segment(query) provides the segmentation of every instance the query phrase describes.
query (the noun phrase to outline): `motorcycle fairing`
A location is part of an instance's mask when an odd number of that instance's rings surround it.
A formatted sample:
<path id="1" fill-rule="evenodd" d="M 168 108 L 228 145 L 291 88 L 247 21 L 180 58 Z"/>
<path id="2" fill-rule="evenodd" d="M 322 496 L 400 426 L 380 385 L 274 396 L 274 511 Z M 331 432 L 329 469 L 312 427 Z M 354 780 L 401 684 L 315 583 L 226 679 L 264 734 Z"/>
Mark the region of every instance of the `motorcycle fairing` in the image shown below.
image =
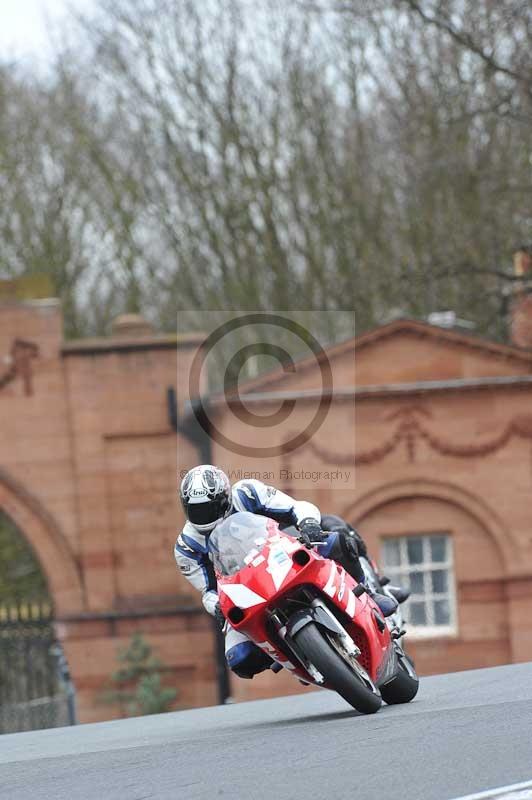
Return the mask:
<path id="1" fill-rule="evenodd" d="M 336 562 L 324 558 L 315 551 L 304 549 L 298 541 L 284 532 L 280 533 L 276 524 L 267 519 L 267 530 L 260 544 L 254 545 L 242 560 L 242 568 L 232 574 L 218 575 L 218 588 L 222 610 L 235 629 L 241 631 L 279 663 L 289 662 L 295 675 L 309 682 L 309 675 L 300 663 L 291 664 L 291 660 L 295 660 L 288 642 L 284 643 L 272 634 L 271 620 L 275 611 L 307 586 L 313 596 L 320 596 L 336 615 L 340 614 L 341 623 L 363 653 L 363 663 L 373 681 L 377 682 L 389 673 L 383 662 L 391 647 L 390 633 L 387 627 L 380 631 L 373 613 L 379 610 L 365 592 L 356 598 L 353 590 L 357 584 L 351 576 Z M 303 610 L 308 615 L 295 613 L 297 620 L 306 624 L 319 619 L 309 618 L 309 603 Z M 231 610 L 236 607 L 245 612 L 240 622 L 231 620 Z M 307 554 L 308 563 L 298 564 L 293 558 L 299 552 Z M 236 601 L 243 597 L 245 604 Z"/>

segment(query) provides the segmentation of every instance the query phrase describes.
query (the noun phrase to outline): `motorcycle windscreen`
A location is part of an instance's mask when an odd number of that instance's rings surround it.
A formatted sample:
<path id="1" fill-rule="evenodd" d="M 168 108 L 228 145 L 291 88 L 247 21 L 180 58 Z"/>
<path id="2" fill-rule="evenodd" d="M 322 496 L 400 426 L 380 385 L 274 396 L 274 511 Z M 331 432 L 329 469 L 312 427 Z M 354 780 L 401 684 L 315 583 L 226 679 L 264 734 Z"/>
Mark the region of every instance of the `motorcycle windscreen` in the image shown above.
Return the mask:
<path id="1" fill-rule="evenodd" d="M 266 517 L 258 516 L 248 512 L 238 512 L 231 515 L 215 527 L 208 540 L 208 547 L 215 569 L 223 575 L 230 576 L 236 573 L 246 565 L 253 556 L 259 553 L 269 536 L 268 526 L 270 522 Z"/>

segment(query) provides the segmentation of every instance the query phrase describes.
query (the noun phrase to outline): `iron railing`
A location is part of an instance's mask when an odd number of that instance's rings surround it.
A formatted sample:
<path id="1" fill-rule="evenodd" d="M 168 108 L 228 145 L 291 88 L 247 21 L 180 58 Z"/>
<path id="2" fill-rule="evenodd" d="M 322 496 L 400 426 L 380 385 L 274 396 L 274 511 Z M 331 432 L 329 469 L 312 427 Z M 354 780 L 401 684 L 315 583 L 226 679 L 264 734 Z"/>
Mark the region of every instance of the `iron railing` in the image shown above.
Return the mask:
<path id="1" fill-rule="evenodd" d="M 13 605 L 0 607 L 0 734 L 75 724 L 75 695 L 62 649 L 55 637 L 50 606 L 45 603 L 20 603 Z"/>

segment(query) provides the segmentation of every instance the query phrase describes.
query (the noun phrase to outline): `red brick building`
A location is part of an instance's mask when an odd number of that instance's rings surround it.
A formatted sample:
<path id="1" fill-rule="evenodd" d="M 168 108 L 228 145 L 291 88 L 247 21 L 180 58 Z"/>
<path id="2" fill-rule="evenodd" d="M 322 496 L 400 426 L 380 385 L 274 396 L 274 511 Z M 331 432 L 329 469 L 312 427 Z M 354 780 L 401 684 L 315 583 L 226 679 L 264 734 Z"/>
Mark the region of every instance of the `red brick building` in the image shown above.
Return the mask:
<path id="1" fill-rule="evenodd" d="M 373 552 L 385 560 L 387 572 L 412 584 L 410 648 L 422 673 L 470 668 L 532 659 L 532 340 L 519 339 L 521 346 L 506 346 L 419 322 L 400 320 L 331 348 L 327 354 L 334 378 L 331 409 L 317 434 L 298 452 L 285 453 L 282 443 L 323 401 L 319 371 L 314 361 L 302 362 L 294 374 L 271 373 L 241 388 L 246 404 L 266 414 L 283 399 L 297 399 L 292 418 L 275 433 L 280 453 L 268 461 L 268 469 L 287 490 L 315 501 L 323 511 L 338 512 L 360 527 Z M 202 460 L 206 450 L 194 443 L 181 389 L 202 337 L 157 335 L 139 318 L 120 318 L 110 338 L 64 343 L 60 305 L 55 301 L 33 301 L 0 306 L 0 415 L 0 508 L 30 543 L 46 575 L 55 608 L 56 623 L 77 687 L 81 721 L 106 718 L 111 712 L 94 699 L 116 664 L 116 652 L 136 629 L 145 632 L 170 670 L 165 680 L 178 686 L 180 706 L 215 703 L 217 690 L 212 628 L 192 589 L 176 572 L 172 552 L 179 515 L 175 489 L 176 466 L 182 470 Z M 232 693 L 239 698 L 297 690 L 288 676 L 268 674 L 249 682 L 232 681 Z M 250 431 L 215 397 L 209 411 L 222 433 L 244 442 Z M 291 477 L 302 463 L 307 471 L 352 469 L 354 478 L 344 487 L 336 482 L 314 484 Z M 211 460 L 238 472 L 242 459 L 212 442 Z M 184 432 L 176 435 L 167 389 L 174 389 Z M 254 432 L 254 445 L 272 440 L 266 428 Z M 246 459 L 245 468 L 263 472 L 265 464 Z"/>

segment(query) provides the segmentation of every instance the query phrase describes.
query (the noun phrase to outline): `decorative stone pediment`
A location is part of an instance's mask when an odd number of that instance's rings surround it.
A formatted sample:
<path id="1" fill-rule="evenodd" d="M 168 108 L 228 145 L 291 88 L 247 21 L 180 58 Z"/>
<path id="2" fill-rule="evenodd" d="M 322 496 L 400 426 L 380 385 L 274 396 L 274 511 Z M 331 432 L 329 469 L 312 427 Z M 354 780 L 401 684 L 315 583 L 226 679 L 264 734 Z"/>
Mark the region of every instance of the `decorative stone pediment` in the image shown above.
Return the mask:
<path id="1" fill-rule="evenodd" d="M 446 329 L 418 321 L 405 319 L 393 322 L 326 349 L 325 354 L 332 371 L 335 389 L 381 385 L 386 386 L 421 382 L 512 376 L 532 374 L 532 351 L 498 343 L 470 334 Z M 277 369 L 239 385 L 240 395 L 269 392 L 305 391 L 321 388 L 321 373 L 316 359 L 312 357 L 296 362 L 294 370 Z"/>

